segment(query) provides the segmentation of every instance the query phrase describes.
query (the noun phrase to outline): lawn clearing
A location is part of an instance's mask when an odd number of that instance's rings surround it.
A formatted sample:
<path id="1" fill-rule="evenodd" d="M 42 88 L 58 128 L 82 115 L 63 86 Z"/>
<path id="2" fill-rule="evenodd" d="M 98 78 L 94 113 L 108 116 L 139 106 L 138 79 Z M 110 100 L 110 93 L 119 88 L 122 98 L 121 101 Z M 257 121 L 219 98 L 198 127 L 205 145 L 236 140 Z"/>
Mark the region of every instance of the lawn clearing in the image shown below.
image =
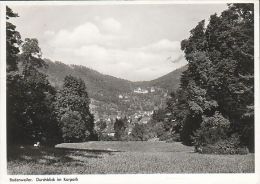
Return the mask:
<path id="1" fill-rule="evenodd" d="M 22 149 L 16 148 L 9 151 L 8 164 L 8 173 L 11 174 L 101 174 L 144 173 L 250 173 L 254 172 L 254 154 L 242 155 L 209 155 L 194 153 L 193 147 L 185 146 L 179 143 L 149 142 L 89 142 L 85 143 L 66 143 L 57 145 L 56 148 L 50 148 L 42 147 L 39 149 L 34 149 L 31 147 L 26 147 Z"/>

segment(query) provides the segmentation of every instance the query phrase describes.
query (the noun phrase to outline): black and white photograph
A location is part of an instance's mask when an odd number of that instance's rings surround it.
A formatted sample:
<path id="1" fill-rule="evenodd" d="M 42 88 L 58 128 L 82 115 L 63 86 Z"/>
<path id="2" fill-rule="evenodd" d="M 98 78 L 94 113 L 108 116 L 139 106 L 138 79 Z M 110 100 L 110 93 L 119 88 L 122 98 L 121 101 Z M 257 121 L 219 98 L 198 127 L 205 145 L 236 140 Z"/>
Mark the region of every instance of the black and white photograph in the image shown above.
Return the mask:
<path id="1" fill-rule="evenodd" d="M 1 122 L 1 149 L 6 150 L 4 158 L 4 171 L 9 183 L 25 183 L 24 179 L 18 179 L 14 176 L 38 176 L 28 183 L 46 183 L 57 180 L 43 176 L 85 176 L 106 175 L 115 177 L 131 174 L 131 176 L 149 175 L 154 176 L 184 174 L 188 176 L 194 174 L 251 174 L 255 176 L 257 165 L 256 159 L 257 145 L 256 137 L 257 111 L 259 111 L 259 51 L 259 2 L 253 1 L 228 2 L 200 1 L 196 3 L 181 1 L 71 1 L 13 2 L 5 1 L 1 6 L 1 52 L 1 107 L 6 108 L 3 112 L 5 122 Z M 78 178 L 62 178 L 62 183 L 77 183 Z M 259 183 L 259 180 L 247 183 Z"/>

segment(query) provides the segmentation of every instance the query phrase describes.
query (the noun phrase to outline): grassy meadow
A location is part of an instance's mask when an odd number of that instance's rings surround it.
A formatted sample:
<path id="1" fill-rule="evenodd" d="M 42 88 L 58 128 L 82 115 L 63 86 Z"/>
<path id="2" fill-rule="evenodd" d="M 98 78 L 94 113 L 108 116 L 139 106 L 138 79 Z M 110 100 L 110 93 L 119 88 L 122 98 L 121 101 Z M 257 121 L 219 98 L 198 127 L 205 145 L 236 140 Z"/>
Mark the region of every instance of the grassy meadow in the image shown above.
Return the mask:
<path id="1" fill-rule="evenodd" d="M 120 142 L 113 141 L 109 142 L 97 142 L 75 143 L 65 143 L 57 145 L 55 148 L 45 147 L 35 148 L 31 146 L 26 146 L 23 148 L 13 147 L 8 150 L 8 174 L 95 174 L 100 174 L 147 173 L 250 173 L 254 172 L 254 154 L 240 155 L 211 155 L 194 153 L 194 148 L 183 145 L 179 143 L 151 142 Z"/>

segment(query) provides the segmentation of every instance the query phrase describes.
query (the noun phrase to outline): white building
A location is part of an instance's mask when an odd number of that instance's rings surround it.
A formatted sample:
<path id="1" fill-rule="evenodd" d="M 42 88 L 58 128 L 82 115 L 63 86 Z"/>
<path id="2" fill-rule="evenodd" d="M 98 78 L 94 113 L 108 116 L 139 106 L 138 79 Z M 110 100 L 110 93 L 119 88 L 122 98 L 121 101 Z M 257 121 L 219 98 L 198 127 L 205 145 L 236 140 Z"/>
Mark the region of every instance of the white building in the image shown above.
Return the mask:
<path id="1" fill-rule="evenodd" d="M 116 134 L 114 133 L 108 133 L 108 136 L 114 136 Z"/>
<path id="2" fill-rule="evenodd" d="M 135 93 L 143 94 L 147 94 L 148 92 L 148 90 L 144 90 L 139 87 L 140 88 L 135 89 L 134 92 Z"/>

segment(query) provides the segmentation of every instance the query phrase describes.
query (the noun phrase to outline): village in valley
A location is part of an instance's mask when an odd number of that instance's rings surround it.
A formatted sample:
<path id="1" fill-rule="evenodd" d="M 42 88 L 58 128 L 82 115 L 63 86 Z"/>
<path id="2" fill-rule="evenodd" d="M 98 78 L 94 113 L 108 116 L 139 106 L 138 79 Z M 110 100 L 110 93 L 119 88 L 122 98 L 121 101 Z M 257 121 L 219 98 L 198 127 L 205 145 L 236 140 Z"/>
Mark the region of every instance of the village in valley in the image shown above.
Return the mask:
<path id="1" fill-rule="evenodd" d="M 102 132 L 102 134 L 113 137 L 115 135 L 114 124 L 117 119 L 121 119 L 126 118 L 127 120 L 126 134 L 130 135 L 134 126 L 136 123 L 141 124 L 147 124 L 152 118 L 153 113 L 157 110 L 164 107 L 168 96 L 167 90 L 157 87 L 151 86 L 153 87 L 137 87 L 130 91 L 126 93 L 120 93 L 117 95 L 118 99 L 118 103 L 107 103 L 93 99 L 91 101 L 90 108 L 95 117 L 95 123 L 103 120 L 106 124 L 106 128 Z"/>

